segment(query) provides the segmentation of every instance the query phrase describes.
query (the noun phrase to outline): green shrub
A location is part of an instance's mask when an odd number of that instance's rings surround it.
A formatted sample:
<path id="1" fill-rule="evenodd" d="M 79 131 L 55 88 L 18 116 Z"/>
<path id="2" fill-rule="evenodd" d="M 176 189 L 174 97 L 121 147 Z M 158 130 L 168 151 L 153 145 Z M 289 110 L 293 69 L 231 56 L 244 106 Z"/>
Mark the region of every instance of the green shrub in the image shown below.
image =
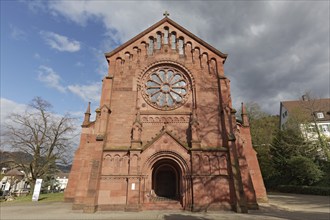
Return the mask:
<path id="1" fill-rule="evenodd" d="M 318 164 L 320 168 L 323 172 L 324 174 L 321 180 L 313 184 L 313 186 L 330 187 L 330 161 L 320 160 L 319 159 Z"/>
<path id="2" fill-rule="evenodd" d="M 293 177 L 291 182 L 290 183 L 290 184 L 295 185 L 312 185 L 312 184 L 322 179 L 323 173 L 315 163 L 310 159 L 306 157 L 300 155 L 298 156 L 294 156 L 288 160 L 288 166 L 290 170 L 290 174 L 292 178 Z"/>
<path id="3" fill-rule="evenodd" d="M 326 187 L 310 186 L 304 186 L 286 185 L 279 185 L 279 186 L 275 188 L 280 192 L 289 193 L 306 194 L 315 195 L 319 195 L 330 196 L 330 187 Z"/>

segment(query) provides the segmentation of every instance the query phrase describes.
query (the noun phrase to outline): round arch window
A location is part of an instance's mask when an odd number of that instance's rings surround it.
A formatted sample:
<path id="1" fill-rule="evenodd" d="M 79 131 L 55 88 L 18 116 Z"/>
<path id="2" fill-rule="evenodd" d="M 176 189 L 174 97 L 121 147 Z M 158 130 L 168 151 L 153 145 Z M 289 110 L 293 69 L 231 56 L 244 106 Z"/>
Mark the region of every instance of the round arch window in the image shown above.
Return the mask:
<path id="1" fill-rule="evenodd" d="M 143 96 L 147 103 L 154 107 L 158 109 L 165 110 L 171 110 L 179 107 L 183 105 L 187 99 L 188 94 L 189 84 L 187 79 L 185 75 L 178 69 L 174 67 L 168 66 L 163 66 L 155 68 L 148 71 L 144 80 L 144 91 L 142 92 Z"/>

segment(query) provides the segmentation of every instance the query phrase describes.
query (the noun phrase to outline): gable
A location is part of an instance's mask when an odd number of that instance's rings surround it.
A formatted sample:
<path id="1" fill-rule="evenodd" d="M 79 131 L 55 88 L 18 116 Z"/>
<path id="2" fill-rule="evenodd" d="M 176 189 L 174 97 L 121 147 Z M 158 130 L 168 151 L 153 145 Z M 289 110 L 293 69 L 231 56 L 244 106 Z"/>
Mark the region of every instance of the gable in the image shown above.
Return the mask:
<path id="1" fill-rule="evenodd" d="M 185 154 L 188 150 L 188 148 L 184 146 L 184 144 L 180 141 L 172 134 L 168 131 L 164 130 L 162 132 L 150 141 L 144 147 L 143 151 L 147 151 L 149 149 L 153 149 L 156 151 L 168 151 L 185 152 Z"/>
<path id="2" fill-rule="evenodd" d="M 166 32 L 168 32 L 168 45 L 171 46 L 171 40 L 170 38 L 171 34 L 175 34 L 175 37 L 177 40 L 176 44 L 181 39 L 185 47 L 188 47 L 192 50 L 198 50 L 200 55 L 206 54 L 210 60 L 211 59 L 222 58 L 224 63 L 228 55 L 221 52 L 207 43 L 190 32 L 175 22 L 167 17 L 161 20 L 147 29 L 109 53 L 105 53 L 105 57 L 109 60 L 114 58 L 126 56 L 130 57 L 131 55 L 130 51 L 135 50 L 138 54 L 138 52 L 147 48 L 150 42 L 150 39 L 154 39 L 154 43 L 155 45 L 160 34 L 162 43 L 166 37 Z"/>

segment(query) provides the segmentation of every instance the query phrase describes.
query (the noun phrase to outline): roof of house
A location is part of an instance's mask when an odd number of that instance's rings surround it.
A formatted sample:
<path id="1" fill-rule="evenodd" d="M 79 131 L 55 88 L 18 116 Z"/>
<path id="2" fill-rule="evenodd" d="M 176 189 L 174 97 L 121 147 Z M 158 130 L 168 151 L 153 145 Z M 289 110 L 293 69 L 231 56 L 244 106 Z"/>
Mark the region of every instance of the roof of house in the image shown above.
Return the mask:
<path id="1" fill-rule="evenodd" d="M 56 176 L 56 177 L 63 178 L 68 178 L 69 177 L 69 173 L 65 173 L 61 171 L 57 173 Z"/>
<path id="2" fill-rule="evenodd" d="M 166 22 L 172 25 L 199 43 L 207 48 L 214 53 L 221 57 L 225 59 L 227 58 L 227 54 L 225 54 L 215 48 L 201 39 L 195 35 L 169 18 L 168 17 L 164 17 L 163 19 L 148 28 L 125 43 L 118 47 L 112 51 L 104 54 L 107 58 L 113 55 L 126 47 L 145 35 L 149 32 L 155 29 L 159 26 Z"/>
<path id="3" fill-rule="evenodd" d="M 15 169 L 10 170 L 7 172 L 6 172 L 4 176 L 24 176 L 24 173 L 20 172 L 17 168 L 13 168 Z"/>
<path id="4" fill-rule="evenodd" d="M 323 113 L 324 118 L 320 118 L 316 117 L 314 118 L 318 121 L 330 121 L 330 98 L 325 98 L 327 99 L 315 99 L 305 100 L 285 101 L 281 102 L 282 105 L 286 108 L 289 113 L 289 114 L 298 111 L 305 115 L 306 116 L 311 120 L 313 115 L 316 116 L 316 113 Z"/>

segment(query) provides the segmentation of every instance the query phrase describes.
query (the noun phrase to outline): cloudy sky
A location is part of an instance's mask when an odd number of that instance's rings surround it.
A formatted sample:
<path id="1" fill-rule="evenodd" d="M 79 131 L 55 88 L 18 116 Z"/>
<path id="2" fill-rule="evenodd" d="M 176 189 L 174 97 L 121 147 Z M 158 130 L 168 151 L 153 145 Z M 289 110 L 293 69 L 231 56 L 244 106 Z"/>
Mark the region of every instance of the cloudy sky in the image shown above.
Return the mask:
<path id="1" fill-rule="evenodd" d="M 99 105 L 101 80 L 106 73 L 106 61 L 103 54 L 109 52 L 163 18 L 163 12 L 167 10 L 173 20 L 224 53 L 229 54 L 225 66 L 225 74 L 231 79 L 232 97 L 235 107 L 238 107 L 240 102 L 257 102 L 267 113 L 278 114 L 280 101 L 298 99 L 304 92 L 309 91 L 316 97 L 329 98 L 330 73 L 329 68 L 329 1 L 186 1 L 81 1 L 1 1 L 1 121 L 10 111 L 18 112 L 37 95 L 52 103 L 55 112 L 61 114 L 68 112 L 82 117 L 88 102 L 91 101 L 93 110 Z"/>

